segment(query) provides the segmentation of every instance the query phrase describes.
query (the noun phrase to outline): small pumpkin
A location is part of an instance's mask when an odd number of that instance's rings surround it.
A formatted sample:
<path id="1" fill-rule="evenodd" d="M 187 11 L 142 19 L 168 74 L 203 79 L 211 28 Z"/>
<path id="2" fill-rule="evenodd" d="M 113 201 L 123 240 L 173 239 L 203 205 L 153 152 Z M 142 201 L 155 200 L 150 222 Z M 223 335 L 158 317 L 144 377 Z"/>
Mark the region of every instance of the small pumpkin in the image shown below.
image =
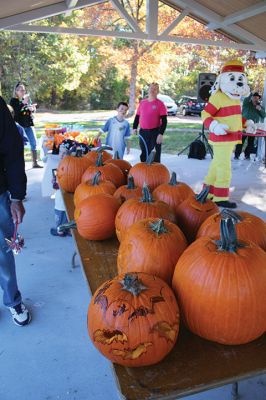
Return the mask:
<path id="1" fill-rule="evenodd" d="M 88 240 L 105 240 L 115 235 L 115 217 L 120 205 L 118 200 L 109 194 L 104 193 L 100 193 L 82 200 L 77 206 L 74 213 L 74 217 L 79 234 L 84 238 Z"/>
<path id="2" fill-rule="evenodd" d="M 209 188 L 207 185 L 199 194 L 195 195 L 190 195 L 187 199 L 182 202 L 176 210 L 176 216 L 178 225 L 181 229 L 185 235 L 190 244 L 195 238 L 198 230 L 201 225 L 209 216 L 214 214 L 218 212 L 219 210 L 218 206 L 211 200 L 207 198 L 209 192 Z"/>
<path id="3" fill-rule="evenodd" d="M 116 151 L 113 158 L 109 159 L 105 161 L 106 164 L 111 163 L 119 167 L 122 171 L 126 179 L 127 179 L 129 172 L 132 167 L 132 166 L 128 161 L 119 158 L 119 154 L 118 151 Z"/>
<path id="4" fill-rule="evenodd" d="M 103 162 L 108 161 L 106 160 L 112 159 L 112 154 L 105 150 L 111 150 L 113 149 L 109 146 L 101 146 L 96 150 L 92 150 L 87 153 L 85 157 L 89 159 L 93 165 L 94 164 L 98 161 L 97 160 L 100 152 L 102 154 L 102 158 Z"/>
<path id="5" fill-rule="evenodd" d="M 71 154 L 64 157 L 60 162 L 57 169 L 57 176 L 60 187 L 67 192 L 73 193 L 78 185 L 81 181 L 82 176 L 86 169 L 91 165 L 91 161 L 84 156 L 83 158 L 81 151 L 77 150 L 76 154 Z"/>
<path id="6" fill-rule="evenodd" d="M 175 266 L 180 256 L 187 246 L 187 242 L 185 236 L 177 226 L 169 221 L 157 218 L 147 218 L 136 222 L 129 228 L 119 248 L 117 262 L 118 274 L 129 272 L 145 272 L 159 277 L 164 280 L 169 284 L 171 284 L 173 274 Z"/>
<path id="7" fill-rule="evenodd" d="M 180 204 L 191 195 L 195 195 L 193 191 L 186 183 L 182 182 L 177 182 L 176 177 L 176 173 L 172 172 L 171 178 L 168 183 L 164 183 L 160 185 L 153 191 L 153 195 L 155 199 L 163 201 L 169 205 L 176 212 Z"/>
<path id="8" fill-rule="evenodd" d="M 134 178 L 130 175 L 128 177 L 128 183 L 127 185 L 123 185 L 121 186 L 115 191 L 114 196 L 116 198 L 122 203 L 127 200 L 131 198 L 137 198 L 141 197 L 142 193 L 142 189 L 139 187 L 135 186 L 134 182 Z"/>
<path id="9" fill-rule="evenodd" d="M 137 163 L 131 168 L 130 173 L 133 177 L 136 185 L 142 188 L 145 182 L 148 185 L 151 191 L 152 191 L 158 186 L 163 183 L 167 183 L 170 178 L 170 174 L 166 166 L 162 165 L 164 164 L 154 162 L 155 152 L 151 152 L 146 162 Z"/>
<path id="10" fill-rule="evenodd" d="M 113 164 L 103 164 L 102 153 L 99 153 L 98 158 L 95 165 L 92 165 L 87 168 L 82 176 L 82 182 L 86 182 L 92 180 L 95 175 L 96 172 L 100 171 L 101 175 L 100 179 L 102 180 L 106 180 L 110 181 L 114 183 L 117 188 L 125 183 L 125 178 L 123 173 L 120 168 Z"/>
<path id="11" fill-rule="evenodd" d="M 114 363 L 130 367 L 148 366 L 160 362 L 173 348 L 179 332 L 179 313 L 178 306 L 171 288 L 163 281 L 157 277 L 143 273 L 128 273 L 116 277 L 100 286 L 91 299 L 88 311 L 88 332 L 93 344 L 102 354 Z"/>
<path id="12" fill-rule="evenodd" d="M 85 183 L 80 183 L 77 187 L 75 191 L 73 200 L 76 207 L 78 203 L 86 198 L 96 194 L 102 193 L 106 193 L 112 195 L 113 195 L 116 190 L 116 187 L 112 182 L 108 181 L 100 181 L 101 172 L 99 170 L 95 175 L 92 180 Z"/>
<path id="13" fill-rule="evenodd" d="M 165 203 L 161 201 L 155 201 L 152 196 L 148 186 L 145 183 L 143 186 L 143 196 L 140 198 L 132 198 L 124 202 L 121 206 L 117 214 L 115 222 L 116 229 L 116 233 L 119 241 L 121 241 L 129 227 L 135 222 L 145 218 L 152 217 L 156 217 L 166 219 L 175 222 L 175 216 L 171 208 Z"/>
<path id="14" fill-rule="evenodd" d="M 215 241 L 206 236 L 198 239 L 187 248 L 178 260 L 173 277 L 172 285 L 177 297 L 181 310 L 182 317 L 189 329 L 194 333 L 206 339 L 223 344 L 235 345 L 248 343 L 264 334 L 266 326 L 266 253 L 254 243 L 246 240 L 238 241 L 233 222 L 230 218 L 221 222 L 221 240 Z"/>
<path id="15" fill-rule="evenodd" d="M 250 213 L 243 211 L 238 211 L 237 213 L 231 210 L 225 209 L 220 213 L 217 213 L 212 215 L 205 220 L 200 227 L 197 233 L 196 237 L 198 238 L 203 236 L 207 236 L 214 239 L 219 236 L 220 222 L 223 217 L 230 217 L 233 221 L 235 225 L 237 236 L 240 240 L 248 240 L 252 241 L 266 251 L 266 225 L 265 221 L 254 215 Z"/>

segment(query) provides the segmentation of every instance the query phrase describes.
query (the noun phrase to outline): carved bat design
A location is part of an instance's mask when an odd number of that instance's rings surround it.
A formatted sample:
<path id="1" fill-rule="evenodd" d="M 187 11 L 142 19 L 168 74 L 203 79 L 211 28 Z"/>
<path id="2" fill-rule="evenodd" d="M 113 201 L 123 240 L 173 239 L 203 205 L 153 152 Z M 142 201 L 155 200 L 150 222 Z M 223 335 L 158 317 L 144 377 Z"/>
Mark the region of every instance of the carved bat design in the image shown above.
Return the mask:
<path id="1" fill-rule="evenodd" d="M 147 348 L 152 345 L 151 341 L 146 343 L 143 343 L 138 345 L 136 348 L 132 349 L 126 349 L 122 350 L 116 349 L 112 349 L 111 351 L 113 355 L 121 356 L 124 359 L 129 359 L 133 360 L 140 357 L 143 354 L 147 352 Z"/>
<path id="2" fill-rule="evenodd" d="M 100 343 L 109 345 L 114 342 L 121 343 L 127 342 L 128 340 L 127 336 L 122 331 L 118 330 L 111 331 L 109 330 L 103 330 L 99 329 L 95 331 L 93 335 L 93 340 Z"/>

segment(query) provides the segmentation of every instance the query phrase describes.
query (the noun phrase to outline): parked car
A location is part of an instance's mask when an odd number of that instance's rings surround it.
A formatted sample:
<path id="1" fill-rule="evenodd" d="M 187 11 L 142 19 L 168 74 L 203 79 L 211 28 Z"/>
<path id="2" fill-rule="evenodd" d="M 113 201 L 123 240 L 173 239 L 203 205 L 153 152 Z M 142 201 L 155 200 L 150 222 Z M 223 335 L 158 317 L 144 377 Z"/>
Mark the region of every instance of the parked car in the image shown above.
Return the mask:
<path id="1" fill-rule="evenodd" d="M 180 113 L 184 116 L 194 114 L 200 115 L 202 110 L 204 109 L 205 103 L 199 102 L 198 102 L 196 97 L 186 96 L 182 96 L 180 100 L 179 99 L 177 103 L 178 111 L 176 111 Z"/>
<path id="2" fill-rule="evenodd" d="M 161 94 L 158 94 L 157 97 L 160 100 L 164 103 L 167 109 L 168 116 L 169 115 L 173 115 L 175 116 L 177 112 L 177 106 L 175 102 L 170 96 Z"/>

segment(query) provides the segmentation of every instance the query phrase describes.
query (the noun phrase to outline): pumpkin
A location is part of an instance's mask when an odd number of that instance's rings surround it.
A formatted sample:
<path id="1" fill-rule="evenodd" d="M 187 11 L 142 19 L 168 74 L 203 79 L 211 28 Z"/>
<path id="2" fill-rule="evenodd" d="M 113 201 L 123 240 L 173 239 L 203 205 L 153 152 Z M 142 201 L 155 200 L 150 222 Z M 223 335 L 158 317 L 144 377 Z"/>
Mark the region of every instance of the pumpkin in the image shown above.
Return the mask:
<path id="1" fill-rule="evenodd" d="M 90 338 L 97 349 L 112 362 L 130 367 L 148 366 L 160 362 L 173 348 L 179 332 L 179 313 L 178 306 L 171 288 L 163 281 L 157 277 L 143 273 L 130 273 L 118 276 L 100 286 L 91 299 L 88 311 L 88 330 Z"/>
<path id="2" fill-rule="evenodd" d="M 82 176 L 85 170 L 91 165 L 91 161 L 84 156 L 82 158 L 82 151 L 78 151 L 73 155 L 68 155 L 63 158 L 60 162 L 57 169 L 57 176 L 60 187 L 67 192 L 74 192 L 76 188 L 81 181 Z"/>
<path id="3" fill-rule="evenodd" d="M 151 191 L 152 191 L 158 186 L 163 183 L 167 183 L 170 179 L 170 175 L 167 167 L 160 163 L 153 162 L 155 154 L 155 152 L 151 152 L 146 162 L 137 163 L 131 168 L 130 173 L 133 177 L 136 185 L 142 188 L 145 182 L 148 185 Z"/>
<path id="4" fill-rule="evenodd" d="M 86 198 L 99 193 L 107 193 L 111 195 L 113 195 L 116 190 L 116 187 L 112 182 L 108 181 L 101 181 L 99 180 L 101 173 L 99 170 L 95 175 L 92 180 L 85 183 L 80 183 L 77 187 L 74 194 L 74 198 L 73 198 L 75 206 L 77 206 L 79 202 L 85 199 Z"/>
<path id="5" fill-rule="evenodd" d="M 141 197 L 142 193 L 142 189 L 139 187 L 135 186 L 134 182 L 134 178 L 130 175 L 128 177 L 128 183 L 127 185 L 123 185 L 121 186 L 115 191 L 114 196 L 116 198 L 122 203 L 127 200 L 131 198 L 137 198 Z"/>
<path id="6" fill-rule="evenodd" d="M 110 181 L 114 183 L 117 188 L 125 183 L 125 178 L 123 173 L 120 168 L 113 164 L 103 164 L 102 155 L 102 153 L 99 153 L 97 161 L 95 165 L 92 165 L 87 168 L 82 176 L 82 182 L 86 182 L 92 180 L 95 175 L 96 172 L 100 171 L 101 175 L 100 179 L 102 180 L 106 180 Z"/>
<path id="7" fill-rule="evenodd" d="M 103 240 L 107 239 L 111 237 L 115 234 L 115 217 L 120 205 L 118 200 L 109 194 L 104 193 L 100 193 L 82 200 L 77 206 L 74 213 L 74 217 L 77 227 L 79 234 L 84 238 L 88 240 Z"/>
<path id="8" fill-rule="evenodd" d="M 166 219 L 175 222 L 175 216 L 173 212 L 169 206 L 165 203 L 160 201 L 154 201 L 148 186 L 144 184 L 143 189 L 143 194 L 142 198 L 132 198 L 124 202 L 121 206 L 117 214 L 115 222 L 116 229 L 116 233 L 119 241 L 121 241 L 129 227 L 135 222 L 145 218 L 152 217 L 156 217 Z"/>
<path id="9" fill-rule="evenodd" d="M 155 218 L 146 218 L 134 223 L 128 230 L 119 248 L 117 262 L 118 274 L 129 272 L 145 272 L 159 277 L 164 280 L 169 284 L 171 284 L 173 274 L 175 266 L 180 256 L 188 245 L 184 235 L 176 225 L 166 220 Z"/>
<path id="10" fill-rule="evenodd" d="M 112 158 L 112 154 L 106 151 L 107 150 L 111 150 L 113 149 L 109 146 L 101 146 L 96 150 L 92 150 L 87 153 L 85 157 L 89 159 L 93 165 L 94 164 L 98 161 L 97 160 L 100 152 L 102 154 L 102 158 L 103 162 L 107 161 L 107 160 Z"/>
<path id="11" fill-rule="evenodd" d="M 235 224 L 235 227 L 237 235 L 240 240 L 248 240 L 252 241 L 262 248 L 266 252 L 266 225 L 265 221 L 254 215 L 250 213 L 243 211 L 238 211 L 237 213 L 231 210 L 225 209 L 221 213 L 217 213 L 212 215 L 205 220 L 200 227 L 197 233 L 197 238 L 204 236 L 208 236 L 214 239 L 219 236 L 219 229 L 221 218 L 228 216 L 232 219 Z"/>
<path id="12" fill-rule="evenodd" d="M 209 216 L 214 214 L 218 212 L 219 210 L 218 206 L 211 200 L 207 198 L 209 191 L 209 187 L 207 186 L 197 195 L 190 195 L 187 199 L 182 202 L 176 210 L 176 217 L 178 225 L 182 230 L 190 244 L 195 238 L 198 230 L 201 225 Z"/>
<path id="13" fill-rule="evenodd" d="M 119 158 L 119 154 L 118 151 L 116 151 L 113 158 L 109 159 L 105 161 L 105 164 L 111 163 L 119 167 L 122 171 L 126 179 L 127 179 L 128 174 L 132 166 L 128 161 Z"/>
<path id="14" fill-rule="evenodd" d="M 208 237 L 201 237 L 189 246 L 180 257 L 175 268 L 172 284 L 180 306 L 182 316 L 189 329 L 194 333 L 206 339 L 223 344 L 245 344 L 261 336 L 266 331 L 266 253 L 254 243 L 249 241 L 238 241 L 233 222 L 230 218 L 221 222 L 221 239 L 217 242 Z"/>
<path id="15" fill-rule="evenodd" d="M 170 179 L 169 183 L 164 183 L 158 186 L 153 192 L 153 196 L 155 199 L 163 201 L 169 205 L 176 212 L 179 206 L 184 200 L 188 198 L 189 195 L 194 195 L 193 190 L 186 183 L 182 182 L 177 182 L 176 178 L 176 174 L 177 173 L 173 172 Z"/>

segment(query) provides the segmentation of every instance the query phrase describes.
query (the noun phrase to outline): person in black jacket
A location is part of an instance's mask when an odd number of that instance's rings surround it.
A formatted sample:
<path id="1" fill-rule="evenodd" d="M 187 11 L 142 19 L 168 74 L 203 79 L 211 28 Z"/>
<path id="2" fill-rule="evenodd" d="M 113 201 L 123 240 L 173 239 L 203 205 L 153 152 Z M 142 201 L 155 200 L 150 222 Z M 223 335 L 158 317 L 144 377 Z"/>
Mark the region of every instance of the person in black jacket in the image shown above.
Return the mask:
<path id="1" fill-rule="evenodd" d="M 9 110 L 4 100 L 0 96 L 0 285 L 4 291 L 3 300 L 4 305 L 8 307 L 11 313 L 14 323 L 20 326 L 28 324 L 31 320 L 31 316 L 22 301 L 21 294 L 18 289 L 14 256 L 5 239 L 12 239 L 14 232 L 14 227 L 22 222 L 25 211 L 22 201 L 26 194 L 26 184 L 27 180 L 25 172 L 24 155 L 24 147 L 22 138 L 19 133 Z"/>
<path id="2" fill-rule="evenodd" d="M 10 101 L 10 105 L 13 107 L 15 115 L 14 117 L 16 122 L 20 124 L 24 129 L 30 143 L 31 149 L 32 154 L 33 168 L 42 168 L 37 161 L 37 152 L 36 148 L 37 144 L 34 129 L 33 114 L 36 110 L 36 104 L 30 104 L 30 100 L 28 95 L 26 94 L 26 90 L 24 85 L 19 81 L 14 88 L 13 96 Z"/>

